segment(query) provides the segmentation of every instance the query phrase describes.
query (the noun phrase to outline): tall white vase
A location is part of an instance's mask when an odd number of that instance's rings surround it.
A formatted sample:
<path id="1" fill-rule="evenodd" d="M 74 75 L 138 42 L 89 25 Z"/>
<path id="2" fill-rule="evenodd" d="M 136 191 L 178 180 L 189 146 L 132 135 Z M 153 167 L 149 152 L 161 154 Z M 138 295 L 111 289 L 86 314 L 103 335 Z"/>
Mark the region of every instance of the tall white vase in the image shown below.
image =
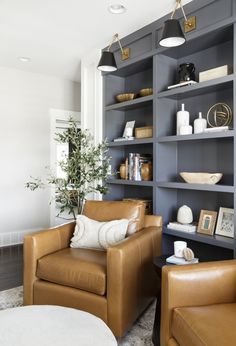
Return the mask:
<path id="1" fill-rule="evenodd" d="M 176 134 L 179 135 L 180 135 L 180 128 L 181 126 L 185 126 L 189 125 L 189 112 L 187 111 L 185 111 L 185 106 L 183 103 L 181 106 L 181 110 L 177 112 L 176 119 L 177 120 L 176 127 Z"/>

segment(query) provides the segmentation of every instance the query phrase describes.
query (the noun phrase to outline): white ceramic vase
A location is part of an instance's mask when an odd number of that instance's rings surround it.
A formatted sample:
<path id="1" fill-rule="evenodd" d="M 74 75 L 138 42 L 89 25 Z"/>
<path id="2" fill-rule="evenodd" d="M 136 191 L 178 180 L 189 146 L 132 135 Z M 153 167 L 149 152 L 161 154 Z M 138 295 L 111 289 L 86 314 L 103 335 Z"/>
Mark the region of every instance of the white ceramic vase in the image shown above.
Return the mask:
<path id="1" fill-rule="evenodd" d="M 189 112 L 185 110 L 185 106 L 183 103 L 181 106 L 181 110 L 177 112 L 176 121 L 177 119 L 176 128 L 176 134 L 179 135 L 180 135 L 180 127 L 183 126 L 188 126 L 189 124 L 189 120 L 190 116 Z"/>
<path id="2" fill-rule="evenodd" d="M 202 117 L 202 113 L 200 112 L 199 111 L 199 116 L 198 118 L 194 120 L 194 134 L 196 134 L 204 132 L 204 131 L 207 127 L 207 120 Z"/>
<path id="3" fill-rule="evenodd" d="M 178 209 L 177 218 L 177 222 L 181 223 L 182 224 L 188 224 L 192 223 L 193 219 L 192 209 L 185 205 L 184 205 Z"/>

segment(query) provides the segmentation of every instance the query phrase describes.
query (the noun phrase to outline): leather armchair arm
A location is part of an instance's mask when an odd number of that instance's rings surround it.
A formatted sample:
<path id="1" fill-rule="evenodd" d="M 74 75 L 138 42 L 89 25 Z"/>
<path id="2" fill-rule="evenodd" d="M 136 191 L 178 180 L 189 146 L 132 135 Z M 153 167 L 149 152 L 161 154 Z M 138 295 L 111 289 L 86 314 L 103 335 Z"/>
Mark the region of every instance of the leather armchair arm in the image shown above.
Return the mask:
<path id="1" fill-rule="evenodd" d="M 33 287 L 34 283 L 37 279 L 36 275 L 37 265 L 37 260 L 42 257 L 46 255 L 60 250 L 69 246 L 69 242 L 74 230 L 75 222 L 65 224 L 58 227 L 52 228 L 45 230 L 33 233 L 25 236 L 24 241 L 24 301 L 24 305 L 29 305 L 33 304 Z"/>
<path id="2" fill-rule="evenodd" d="M 116 336 L 122 336 L 126 330 L 130 327 L 132 323 L 144 309 L 156 294 L 158 286 L 158 282 L 153 263 L 153 257 L 161 254 L 161 245 L 162 227 L 148 227 L 134 234 L 115 246 L 108 248 L 107 255 L 107 281 L 108 319 L 108 324 Z"/>
<path id="3" fill-rule="evenodd" d="M 173 309 L 178 307 L 197 306 L 201 306 L 222 303 L 236 302 L 236 293 L 235 289 L 236 285 L 236 260 L 230 260 L 228 261 L 224 261 L 210 262 L 184 266 L 164 266 L 162 272 L 162 291 L 161 324 L 161 346 L 166 346 L 171 336 L 171 321 Z"/>
<path id="4" fill-rule="evenodd" d="M 161 216 L 153 215 L 145 215 L 144 222 L 144 228 L 150 227 L 153 226 L 157 227 L 162 226 L 162 221 L 163 221 Z"/>

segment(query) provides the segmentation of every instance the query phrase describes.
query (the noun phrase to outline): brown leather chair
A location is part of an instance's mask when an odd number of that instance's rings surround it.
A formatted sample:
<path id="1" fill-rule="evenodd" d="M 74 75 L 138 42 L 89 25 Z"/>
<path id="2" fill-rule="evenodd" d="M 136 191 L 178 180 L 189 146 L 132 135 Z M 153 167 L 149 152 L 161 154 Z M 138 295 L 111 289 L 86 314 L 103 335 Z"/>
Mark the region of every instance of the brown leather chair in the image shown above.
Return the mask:
<path id="1" fill-rule="evenodd" d="M 108 221 L 116 219 L 126 218 L 130 220 L 128 228 L 129 232 L 134 233 L 118 244 L 108 248 L 107 252 L 97 250 L 70 248 L 70 239 L 73 234 L 75 224 L 74 222 L 50 229 L 27 235 L 24 240 L 24 304 L 47 304 L 67 306 L 87 311 L 103 319 L 117 337 L 122 336 L 150 303 L 156 295 L 158 283 L 152 261 L 153 257 L 161 254 L 161 229 L 162 221 L 161 216 L 145 215 L 143 203 L 128 201 L 87 201 L 84 210 L 84 215 L 98 221 Z"/>
<path id="2" fill-rule="evenodd" d="M 236 344 L 236 260 L 211 262 L 192 265 L 180 266 L 167 266 L 163 267 L 162 278 L 162 293 L 161 334 L 161 346 L 232 346 Z"/>

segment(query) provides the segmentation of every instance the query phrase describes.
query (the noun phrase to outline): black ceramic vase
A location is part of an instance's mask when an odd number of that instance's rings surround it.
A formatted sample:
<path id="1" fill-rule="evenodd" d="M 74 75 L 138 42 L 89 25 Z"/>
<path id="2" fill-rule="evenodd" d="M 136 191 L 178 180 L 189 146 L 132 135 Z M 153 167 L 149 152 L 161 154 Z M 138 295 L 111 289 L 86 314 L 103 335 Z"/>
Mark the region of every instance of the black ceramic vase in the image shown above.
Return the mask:
<path id="1" fill-rule="evenodd" d="M 195 81 L 196 77 L 195 76 L 195 67 L 193 63 L 184 63 L 179 66 L 179 83 L 190 81 L 190 80 Z"/>

